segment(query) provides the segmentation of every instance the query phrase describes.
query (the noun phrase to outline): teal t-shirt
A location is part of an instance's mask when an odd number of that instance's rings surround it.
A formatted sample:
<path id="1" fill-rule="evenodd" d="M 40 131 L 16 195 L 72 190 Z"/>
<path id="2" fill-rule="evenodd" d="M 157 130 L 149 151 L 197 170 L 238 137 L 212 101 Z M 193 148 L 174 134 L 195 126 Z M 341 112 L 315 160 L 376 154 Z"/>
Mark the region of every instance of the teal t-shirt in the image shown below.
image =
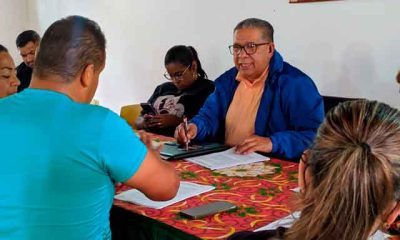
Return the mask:
<path id="1" fill-rule="evenodd" d="M 109 214 L 114 194 L 114 181 L 124 182 L 135 174 L 145 157 L 147 149 L 124 120 L 110 110 L 98 106 L 76 103 L 64 94 L 47 90 L 27 89 L 22 92 L 0 100 L 0 239 L 110 239 Z"/>

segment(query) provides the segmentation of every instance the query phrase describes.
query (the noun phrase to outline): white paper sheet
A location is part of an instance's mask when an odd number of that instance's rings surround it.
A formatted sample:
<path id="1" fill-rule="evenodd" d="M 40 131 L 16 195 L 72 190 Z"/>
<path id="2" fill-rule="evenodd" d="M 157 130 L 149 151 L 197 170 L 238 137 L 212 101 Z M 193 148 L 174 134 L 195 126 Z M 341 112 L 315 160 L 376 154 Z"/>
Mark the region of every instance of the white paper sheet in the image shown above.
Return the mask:
<path id="1" fill-rule="evenodd" d="M 283 218 L 277 220 L 267 225 L 254 230 L 255 232 L 265 230 L 273 230 L 279 228 L 277 227 L 281 227 L 290 228 L 293 224 L 300 216 L 300 213 L 301 212 L 297 211 Z M 386 234 L 381 231 L 377 231 L 375 234 L 370 237 L 369 236 L 369 240 L 383 240 L 390 236 Z"/>
<path id="2" fill-rule="evenodd" d="M 160 209 L 178 202 L 186 199 L 215 189 L 215 186 L 202 185 L 194 183 L 182 181 L 181 180 L 179 189 L 177 195 L 173 199 L 166 201 L 155 201 L 151 200 L 138 190 L 134 189 L 123 192 L 115 196 L 115 200 L 116 199 L 133 203 L 140 205 L 157 209 Z"/>
<path id="3" fill-rule="evenodd" d="M 292 191 L 298 193 L 300 193 L 300 187 L 295 187 L 297 188 L 289 189 Z"/>
<path id="4" fill-rule="evenodd" d="M 220 152 L 184 159 L 197 164 L 203 166 L 212 170 L 221 169 L 235 166 L 239 165 L 265 161 L 269 160 L 269 158 L 256 153 L 253 153 L 245 155 L 236 154 L 233 147 L 227 150 Z"/>
<path id="5" fill-rule="evenodd" d="M 300 216 L 300 212 L 298 211 L 296 211 L 283 218 L 277 220 L 262 227 L 255 230 L 254 230 L 255 232 L 265 230 L 272 230 L 277 228 L 280 227 L 290 228 L 293 224 L 295 220 L 297 220 Z"/>

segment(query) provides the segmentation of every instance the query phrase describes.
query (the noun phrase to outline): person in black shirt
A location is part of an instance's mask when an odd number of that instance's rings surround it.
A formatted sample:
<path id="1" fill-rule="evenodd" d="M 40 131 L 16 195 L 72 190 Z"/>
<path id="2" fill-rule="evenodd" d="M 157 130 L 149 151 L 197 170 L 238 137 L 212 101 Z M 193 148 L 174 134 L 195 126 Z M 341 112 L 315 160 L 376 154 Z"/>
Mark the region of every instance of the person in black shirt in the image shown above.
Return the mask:
<path id="1" fill-rule="evenodd" d="M 16 41 L 16 45 L 23 60 L 23 61 L 17 68 L 17 76 L 21 83 L 18 89 L 18 93 L 29 86 L 31 81 L 32 71 L 35 59 L 35 54 L 40 42 L 40 36 L 35 31 L 31 30 L 27 30 L 18 35 Z"/>
<path id="2" fill-rule="evenodd" d="M 156 110 L 156 114 L 153 115 L 143 111 L 141 115 L 136 122 L 138 129 L 145 129 L 148 131 L 168 136 L 173 136 L 176 127 L 183 121 L 183 117 L 192 118 L 199 111 L 206 99 L 214 90 L 214 83 L 206 78 L 207 76 L 201 65 L 196 51 L 193 47 L 189 46 L 178 45 L 171 48 L 166 54 L 164 62 L 167 71 L 163 76 L 170 81 L 157 86 L 154 92 L 148 101 Z"/>

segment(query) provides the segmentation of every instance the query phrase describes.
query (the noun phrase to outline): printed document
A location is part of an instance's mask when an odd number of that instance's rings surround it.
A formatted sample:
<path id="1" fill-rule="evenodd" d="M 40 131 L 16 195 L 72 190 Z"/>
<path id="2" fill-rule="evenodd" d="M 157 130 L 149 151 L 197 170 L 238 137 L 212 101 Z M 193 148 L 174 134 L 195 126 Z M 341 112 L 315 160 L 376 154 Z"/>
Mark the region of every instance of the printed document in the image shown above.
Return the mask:
<path id="1" fill-rule="evenodd" d="M 235 153 L 234 147 L 227 150 L 220 152 L 205 155 L 194 157 L 186 158 L 185 160 L 189 161 L 213 170 L 220 169 L 246 164 L 258 162 L 265 161 L 269 160 L 269 158 L 265 156 L 255 153 L 244 155 L 239 154 Z"/>
<path id="2" fill-rule="evenodd" d="M 157 209 L 161 209 L 168 206 L 178 202 L 186 199 L 215 189 L 215 186 L 202 185 L 185 181 L 181 181 L 179 189 L 176 196 L 172 199 L 167 201 L 155 201 L 151 200 L 138 190 L 134 189 L 123 192 L 115 196 L 115 200 L 116 199 L 129 202 L 148 207 Z"/>

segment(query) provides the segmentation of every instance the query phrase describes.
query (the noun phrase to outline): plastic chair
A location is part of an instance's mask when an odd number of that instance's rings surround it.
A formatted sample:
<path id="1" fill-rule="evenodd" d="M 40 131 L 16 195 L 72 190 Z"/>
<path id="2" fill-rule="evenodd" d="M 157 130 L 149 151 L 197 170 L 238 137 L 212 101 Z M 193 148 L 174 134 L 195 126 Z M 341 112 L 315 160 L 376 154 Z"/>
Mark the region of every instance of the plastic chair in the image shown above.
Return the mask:
<path id="1" fill-rule="evenodd" d="M 321 96 L 323 97 L 324 107 L 325 114 L 330 110 L 339 104 L 339 103 L 347 101 L 351 101 L 363 99 L 361 98 L 351 98 L 335 96 Z"/>
<path id="2" fill-rule="evenodd" d="M 121 109 L 120 114 L 121 118 L 125 119 L 128 123 L 133 129 L 137 129 L 135 121 L 139 116 L 142 110 L 140 104 L 134 104 L 130 105 L 122 106 Z"/>

